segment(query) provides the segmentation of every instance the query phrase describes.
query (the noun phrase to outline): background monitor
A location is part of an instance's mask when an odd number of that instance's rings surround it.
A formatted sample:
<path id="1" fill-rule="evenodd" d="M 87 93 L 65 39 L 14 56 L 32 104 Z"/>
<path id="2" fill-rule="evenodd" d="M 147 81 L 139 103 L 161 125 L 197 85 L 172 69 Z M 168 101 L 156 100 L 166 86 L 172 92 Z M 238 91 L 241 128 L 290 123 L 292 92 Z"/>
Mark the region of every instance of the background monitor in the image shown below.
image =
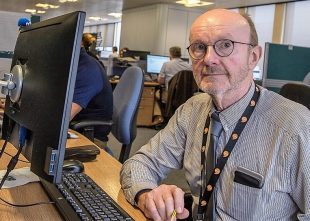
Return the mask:
<path id="1" fill-rule="evenodd" d="M 182 60 L 188 63 L 190 63 L 189 58 L 181 58 Z"/>
<path id="2" fill-rule="evenodd" d="M 167 56 L 153 55 L 147 55 L 147 73 L 155 74 L 159 74 L 163 63 L 167 62 L 171 59 Z"/>
<path id="3" fill-rule="evenodd" d="M 10 126 L 16 124 L 24 127 L 28 130 L 25 148 L 25 157 L 31 162 L 31 170 L 40 177 L 44 179 L 58 184 L 61 180 L 62 169 L 71 109 L 73 95 L 79 58 L 82 35 L 85 17 L 85 12 L 75 12 L 54 18 L 31 25 L 20 32 L 16 43 L 11 68 L 18 65 L 22 68 L 23 82 L 20 99 L 16 102 L 12 102 L 8 95 L 6 99 L 2 138 L 7 139 L 10 135 Z M 12 134 L 11 139 L 14 146 L 18 143 L 18 135 Z"/>
<path id="4" fill-rule="evenodd" d="M 137 60 L 145 60 L 147 59 L 147 55 L 151 54 L 150 53 L 149 51 L 139 51 L 131 50 L 127 50 L 123 53 L 123 57 L 131 57 L 136 59 L 138 57 L 140 58 Z"/>

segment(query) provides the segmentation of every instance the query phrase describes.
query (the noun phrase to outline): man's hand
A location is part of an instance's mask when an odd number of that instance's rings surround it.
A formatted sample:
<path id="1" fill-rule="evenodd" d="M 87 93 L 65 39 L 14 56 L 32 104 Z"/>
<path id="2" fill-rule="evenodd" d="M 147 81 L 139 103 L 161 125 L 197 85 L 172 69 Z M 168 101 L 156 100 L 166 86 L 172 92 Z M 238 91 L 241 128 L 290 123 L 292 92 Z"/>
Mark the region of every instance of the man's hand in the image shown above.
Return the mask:
<path id="1" fill-rule="evenodd" d="M 181 189 L 174 185 L 166 185 L 164 184 L 148 192 L 143 193 L 139 196 L 138 201 L 138 207 L 144 212 L 145 216 L 156 221 L 166 221 L 166 220 L 170 221 L 173 210 L 176 210 L 178 219 L 183 219 L 189 216 L 189 211 L 184 208 L 184 193 Z"/>

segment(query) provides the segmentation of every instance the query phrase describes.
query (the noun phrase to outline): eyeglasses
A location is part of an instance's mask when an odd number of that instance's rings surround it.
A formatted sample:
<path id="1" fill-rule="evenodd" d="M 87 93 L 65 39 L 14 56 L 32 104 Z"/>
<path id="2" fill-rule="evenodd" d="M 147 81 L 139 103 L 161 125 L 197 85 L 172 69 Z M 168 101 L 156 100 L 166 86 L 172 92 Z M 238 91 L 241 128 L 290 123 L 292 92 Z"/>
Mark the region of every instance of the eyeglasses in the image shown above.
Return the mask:
<path id="1" fill-rule="evenodd" d="M 253 47 L 253 45 L 252 44 L 234 41 L 227 39 L 217 40 L 213 45 L 206 45 L 202 43 L 194 43 L 187 47 L 189 54 L 194 60 L 200 60 L 204 58 L 207 52 L 207 50 L 209 46 L 213 46 L 214 50 L 218 56 L 222 57 L 226 57 L 230 55 L 233 52 L 234 48 L 234 44 L 236 43 L 248 45 Z"/>

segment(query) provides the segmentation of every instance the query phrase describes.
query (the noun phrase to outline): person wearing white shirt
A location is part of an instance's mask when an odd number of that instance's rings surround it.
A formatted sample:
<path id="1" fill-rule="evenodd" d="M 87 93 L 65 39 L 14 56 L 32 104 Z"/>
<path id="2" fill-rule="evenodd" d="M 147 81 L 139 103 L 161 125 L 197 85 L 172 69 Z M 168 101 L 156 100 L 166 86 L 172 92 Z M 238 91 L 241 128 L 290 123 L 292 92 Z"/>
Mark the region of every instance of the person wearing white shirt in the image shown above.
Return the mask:
<path id="1" fill-rule="evenodd" d="M 112 49 L 112 54 L 109 55 L 108 59 L 108 63 L 107 74 L 108 76 L 112 76 L 113 74 L 113 62 L 114 58 L 118 58 L 119 56 L 118 52 L 117 54 L 118 49 L 115 45 Z"/>
<path id="2" fill-rule="evenodd" d="M 169 48 L 170 57 L 170 61 L 164 63 L 158 76 L 158 82 L 161 84 L 165 84 L 165 90 L 162 95 L 163 100 L 166 100 L 168 88 L 168 83 L 174 75 L 183 70 L 192 70 L 192 68 L 190 64 L 186 62 L 181 59 L 181 48 L 177 46 L 176 46 Z"/>

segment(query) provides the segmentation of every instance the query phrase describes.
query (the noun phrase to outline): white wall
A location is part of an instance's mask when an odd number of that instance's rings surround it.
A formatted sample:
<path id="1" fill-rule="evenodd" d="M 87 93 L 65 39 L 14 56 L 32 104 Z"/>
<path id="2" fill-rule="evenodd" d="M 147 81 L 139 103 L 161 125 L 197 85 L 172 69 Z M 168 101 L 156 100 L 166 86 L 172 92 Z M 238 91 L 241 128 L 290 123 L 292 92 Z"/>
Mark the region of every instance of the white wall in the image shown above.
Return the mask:
<path id="1" fill-rule="evenodd" d="M 310 22 L 310 1 L 300 1 L 302 2 L 297 2 L 289 3 L 287 4 L 284 31 L 284 44 L 289 44 L 306 47 L 310 47 L 310 30 L 309 26 Z"/>
<path id="2" fill-rule="evenodd" d="M 1 26 L 0 37 L 1 41 L 0 42 L 0 50 L 3 51 L 13 51 L 15 46 L 16 40 L 19 32 L 18 21 L 19 19 L 24 17 L 29 19 L 30 21 L 30 14 L 12 12 L 0 11 L 0 28 Z"/>
<path id="3" fill-rule="evenodd" d="M 157 15 L 158 10 L 156 5 L 152 5 L 154 6 L 145 7 L 124 11 L 122 17 L 122 23 L 120 43 L 120 48 L 127 47 L 132 50 L 153 51 L 155 50 L 155 45 L 157 38 L 157 31 L 158 33 L 157 24 L 158 20 Z"/>
<path id="4" fill-rule="evenodd" d="M 255 25 L 258 36 L 259 44 L 263 48 L 263 52 L 262 57 L 259 62 L 258 65 L 261 71 L 263 70 L 264 55 L 265 43 L 268 42 L 272 42 L 273 28 L 275 9 L 275 5 L 273 4 L 271 5 L 259 6 L 253 7 L 249 7 L 247 12 L 251 17 Z"/>
<path id="5" fill-rule="evenodd" d="M 133 50 L 138 50 L 151 51 L 152 54 L 169 55 L 169 48 L 172 46 L 179 46 L 182 50 L 182 57 L 188 57 L 187 51 L 189 30 L 194 19 L 205 11 L 198 9 L 185 8 L 166 4 L 159 4 L 146 7 L 123 11 L 122 22 L 122 29 L 121 34 L 120 47 L 127 47 Z"/>

